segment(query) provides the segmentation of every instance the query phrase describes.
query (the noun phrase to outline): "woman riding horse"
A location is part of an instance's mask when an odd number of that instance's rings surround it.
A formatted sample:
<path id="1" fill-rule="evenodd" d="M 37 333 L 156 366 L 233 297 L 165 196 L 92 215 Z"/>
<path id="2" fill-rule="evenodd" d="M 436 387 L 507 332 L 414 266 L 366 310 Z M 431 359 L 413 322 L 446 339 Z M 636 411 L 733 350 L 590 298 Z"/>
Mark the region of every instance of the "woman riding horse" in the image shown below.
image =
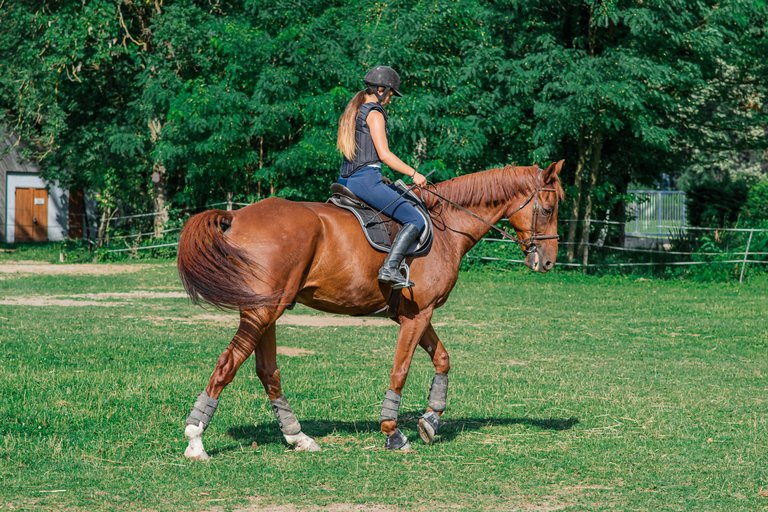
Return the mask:
<path id="1" fill-rule="evenodd" d="M 240 324 L 231 341 L 219 357 L 205 389 L 200 393 L 184 426 L 189 443 L 184 456 L 198 460 L 208 459 L 201 439 L 218 406 L 221 393 L 231 383 L 241 365 L 252 355 L 256 370 L 285 439 L 298 450 L 315 451 L 321 448 L 304 432 L 282 391 L 281 376 L 277 363 L 276 321 L 295 302 L 331 314 L 367 315 L 385 308 L 394 285 L 412 286 L 396 272 L 403 253 L 415 238 L 420 225 L 408 216 L 409 209 L 394 202 L 388 214 L 412 229 L 402 229 L 388 258 L 368 245 L 356 217 L 329 203 L 295 202 L 274 196 L 236 211 L 209 210 L 190 218 L 180 235 L 177 261 L 180 277 L 193 302 L 240 311 Z M 558 202 L 565 196 L 558 177 L 563 160 L 543 168 L 507 166 L 461 176 L 422 190 L 436 231 L 430 252 L 412 259 L 409 265 L 419 284 L 405 291 L 393 319 L 399 326 L 389 384 L 385 393 L 379 421 L 387 449 L 409 450 L 409 442 L 397 426 L 401 397 L 415 350 L 420 346 L 430 357 L 435 371 L 428 398 L 428 408 L 418 423 L 419 434 L 426 443 L 433 443 L 447 404 L 449 356 L 432 324 L 432 313 L 446 302 L 457 281 L 462 257 L 502 219 L 507 218 L 520 238 L 506 234 L 506 238 L 518 243 L 525 254 L 525 265 L 541 274 L 553 269 L 558 251 L 557 232 Z M 382 207 L 393 197 L 376 203 L 376 196 L 390 190 L 381 184 L 380 169 L 365 169 L 382 161 L 395 170 L 412 176 L 415 185 L 423 185 L 426 179 L 389 152 L 386 137 L 387 116 L 382 107 L 399 91 L 399 76 L 388 68 L 378 67 L 366 76 L 368 88 L 353 99 L 342 118 L 339 141 L 346 158 L 340 174 L 355 194 Z"/>
<path id="2" fill-rule="evenodd" d="M 357 93 L 348 104 L 339 122 L 337 145 L 343 156 L 338 182 L 346 187 L 367 204 L 400 222 L 403 226 L 394 239 L 389 253 L 378 273 L 378 281 L 391 284 L 394 289 L 408 288 L 414 286 L 413 282 L 407 280 L 399 273 L 399 267 L 409 248 L 417 239 L 425 226 L 425 221 L 415 208 L 397 192 L 384 183 L 381 172 L 382 161 L 392 169 L 410 177 L 416 186 L 425 186 L 427 182 L 425 177 L 390 152 L 388 144 L 388 116 L 383 107 L 390 103 L 393 95 L 400 97 L 400 78 L 395 70 L 387 66 L 377 66 L 369 71 L 364 78 L 366 89 Z"/>

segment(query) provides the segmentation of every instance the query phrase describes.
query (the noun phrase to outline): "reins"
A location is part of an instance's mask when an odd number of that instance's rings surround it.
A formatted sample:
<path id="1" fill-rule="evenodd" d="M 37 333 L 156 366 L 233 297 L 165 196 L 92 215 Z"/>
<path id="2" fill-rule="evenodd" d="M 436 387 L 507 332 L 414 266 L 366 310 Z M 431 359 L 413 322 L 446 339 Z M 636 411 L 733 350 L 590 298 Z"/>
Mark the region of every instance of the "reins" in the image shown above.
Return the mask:
<path id="1" fill-rule="evenodd" d="M 522 209 L 534 199 L 533 213 L 531 223 L 531 235 L 527 238 L 522 240 L 511 234 L 505 230 L 498 227 L 483 219 L 471 211 L 439 194 L 434 190 L 425 187 L 420 190 L 427 191 L 439 198 L 482 222 L 497 232 L 504 238 L 508 239 L 522 246 L 521 248 L 526 255 L 531 253 L 537 250 L 536 241 L 552 239 L 558 240 L 560 235 L 539 235 L 535 234 L 539 206 L 538 201 L 538 195 L 540 191 L 556 192 L 555 188 L 535 188 L 534 192 L 527 198 L 525 202 L 507 216 L 509 218 Z M 539 169 L 539 176 L 541 176 L 542 169 Z M 432 184 L 435 189 L 437 188 Z"/>

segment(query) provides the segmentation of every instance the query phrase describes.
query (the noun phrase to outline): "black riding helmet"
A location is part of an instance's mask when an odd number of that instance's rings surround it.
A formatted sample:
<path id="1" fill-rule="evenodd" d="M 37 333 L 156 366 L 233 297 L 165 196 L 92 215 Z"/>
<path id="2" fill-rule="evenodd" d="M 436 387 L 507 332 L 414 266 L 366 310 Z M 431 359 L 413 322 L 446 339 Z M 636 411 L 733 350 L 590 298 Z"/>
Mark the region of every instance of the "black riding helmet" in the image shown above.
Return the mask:
<path id="1" fill-rule="evenodd" d="M 404 96 L 399 92 L 400 84 L 400 78 L 397 72 L 389 66 L 376 66 L 367 73 L 363 80 L 366 85 L 370 87 L 380 102 L 385 99 L 390 90 L 398 97 Z M 379 94 L 377 87 L 381 86 L 386 88 L 383 94 Z"/>

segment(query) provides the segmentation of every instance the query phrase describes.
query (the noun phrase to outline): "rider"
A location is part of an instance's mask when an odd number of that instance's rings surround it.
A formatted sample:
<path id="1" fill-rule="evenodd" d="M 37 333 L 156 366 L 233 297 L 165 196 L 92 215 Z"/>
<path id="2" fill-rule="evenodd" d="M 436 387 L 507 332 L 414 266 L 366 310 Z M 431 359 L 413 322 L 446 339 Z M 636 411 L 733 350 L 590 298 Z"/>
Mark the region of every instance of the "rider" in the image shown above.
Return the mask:
<path id="1" fill-rule="evenodd" d="M 409 248 L 418 238 L 425 225 L 424 219 L 412 205 L 397 192 L 383 182 L 381 171 L 382 161 L 393 170 L 409 176 L 414 184 L 421 187 L 427 184 L 426 178 L 390 152 L 387 139 L 388 129 L 388 116 L 383 107 L 390 103 L 393 94 L 400 97 L 400 78 L 395 70 L 387 66 L 377 66 L 369 71 L 363 80 L 367 87 L 356 94 L 348 104 L 340 119 L 336 145 L 343 154 L 343 161 L 338 182 L 350 189 L 355 195 L 378 211 L 393 203 L 382 212 L 404 225 L 393 241 L 391 249 L 378 273 L 378 281 L 389 283 L 396 289 L 410 287 L 415 284 L 405 279 L 398 270 Z"/>

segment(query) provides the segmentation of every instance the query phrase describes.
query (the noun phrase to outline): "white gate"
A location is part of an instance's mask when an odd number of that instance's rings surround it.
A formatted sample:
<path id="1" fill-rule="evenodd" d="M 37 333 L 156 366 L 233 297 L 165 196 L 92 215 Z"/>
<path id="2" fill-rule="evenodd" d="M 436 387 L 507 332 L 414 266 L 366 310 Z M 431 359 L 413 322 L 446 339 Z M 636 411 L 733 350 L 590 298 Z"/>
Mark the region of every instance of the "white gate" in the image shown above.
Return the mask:
<path id="1" fill-rule="evenodd" d="M 627 205 L 627 215 L 632 220 L 626 221 L 625 232 L 626 236 L 658 238 L 668 238 L 671 233 L 680 232 L 686 228 L 685 193 L 681 191 L 651 191 L 629 190 L 628 194 L 634 195 L 634 199 Z"/>

